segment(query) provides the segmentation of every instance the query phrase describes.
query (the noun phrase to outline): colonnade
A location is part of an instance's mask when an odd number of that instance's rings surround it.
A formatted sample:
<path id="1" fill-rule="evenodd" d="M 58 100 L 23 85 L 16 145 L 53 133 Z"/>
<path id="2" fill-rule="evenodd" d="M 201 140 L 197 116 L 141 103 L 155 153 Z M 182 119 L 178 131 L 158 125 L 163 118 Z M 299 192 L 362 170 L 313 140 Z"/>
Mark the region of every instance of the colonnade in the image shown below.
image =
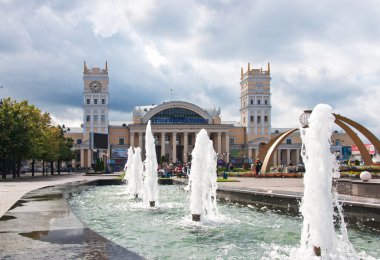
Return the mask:
<path id="1" fill-rule="evenodd" d="M 153 132 L 156 141 L 156 145 L 160 146 L 160 156 L 165 156 L 169 157 L 169 161 L 174 163 L 178 161 L 189 162 L 191 152 L 194 147 L 196 138 L 197 131 L 161 131 L 159 132 Z M 229 162 L 229 142 L 229 133 L 226 131 L 215 131 L 217 132 L 208 131 L 208 134 L 214 145 L 215 152 L 220 155 L 225 154 L 225 161 Z M 144 139 L 145 131 L 130 131 L 130 145 L 134 147 L 138 146 L 144 149 L 145 143 Z"/>
<path id="2" fill-rule="evenodd" d="M 300 152 L 301 154 L 301 148 L 283 148 L 279 147 L 274 153 L 272 165 L 281 165 L 288 166 L 291 164 L 295 166 L 299 164 L 301 161 L 301 157 Z M 253 162 L 258 157 L 259 153 L 259 149 L 258 148 L 254 148 L 252 149 L 248 149 L 248 158 L 252 158 Z"/>

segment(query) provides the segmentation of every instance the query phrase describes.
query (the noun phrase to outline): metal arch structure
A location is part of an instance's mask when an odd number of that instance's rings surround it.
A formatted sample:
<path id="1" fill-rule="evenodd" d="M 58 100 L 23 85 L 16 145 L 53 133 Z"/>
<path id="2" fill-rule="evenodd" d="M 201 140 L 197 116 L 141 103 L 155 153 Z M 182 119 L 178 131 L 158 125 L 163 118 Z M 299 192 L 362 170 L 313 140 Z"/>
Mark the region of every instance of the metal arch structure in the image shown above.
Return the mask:
<path id="1" fill-rule="evenodd" d="M 281 134 L 278 135 L 270 140 L 263 148 L 261 152 L 258 156 L 260 161 L 264 162 L 265 156 L 267 153 L 269 149 L 277 139 L 281 137 Z"/>
<path id="2" fill-rule="evenodd" d="M 362 125 L 352 120 L 337 114 L 333 113 L 335 120 L 334 122 L 344 130 L 350 137 L 358 148 L 362 156 L 365 165 L 372 165 L 373 163 L 372 159 L 369 153 L 364 144 L 360 139 L 356 133 L 350 128 L 350 126 L 356 129 L 368 139 L 374 146 L 377 151 L 380 152 L 380 142 L 376 136 Z M 262 172 L 265 173 L 269 168 L 270 162 L 272 161 L 274 153 L 279 145 L 291 134 L 300 129 L 294 128 L 283 133 L 271 139 L 269 143 L 265 146 L 263 152 L 259 156 L 260 160 L 263 160 Z"/>
<path id="3" fill-rule="evenodd" d="M 365 165 L 369 165 L 373 164 L 372 159 L 364 144 L 360 139 L 356 133 L 348 126 L 340 120 L 336 118 L 335 123 L 339 126 L 350 136 L 353 141 L 357 146 L 361 154 Z"/>
<path id="4" fill-rule="evenodd" d="M 286 137 L 287 137 L 294 132 L 298 130 L 299 130 L 299 128 L 296 128 L 289 130 L 274 138 L 275 139 L 272 144 L 273 139 L 269 142 L 267 146 L 268 148 L 265 155 L 261 171 L 264 173 L 269 169 L 270 162 L 272 161 L 274 153 L 279 145 L 284 141 Z M 272 143 L 271 146 L 270 143 Z"/>
<path id="5" fill-rule="evenodd" d="M 334 114 L 333 112 L 333 114 L 337 120 L 339 120 L 351 126 L 356 129 L 366 137 L 374 146 L 377 151 L 380 152 L 380 142 L 378 138 L 371 132 L 366 128 L 360 124 L 350 119 L 337 114 Z"/>

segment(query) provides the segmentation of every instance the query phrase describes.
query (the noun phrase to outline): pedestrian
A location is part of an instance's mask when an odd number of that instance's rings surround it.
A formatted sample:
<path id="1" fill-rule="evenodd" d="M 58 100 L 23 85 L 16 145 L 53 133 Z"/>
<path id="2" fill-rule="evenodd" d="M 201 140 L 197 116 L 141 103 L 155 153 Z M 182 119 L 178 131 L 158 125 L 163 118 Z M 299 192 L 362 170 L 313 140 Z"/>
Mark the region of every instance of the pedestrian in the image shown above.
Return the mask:
<path id="1" fill-rule="evenodd" d="M 257 157 L 255 163 L 256 176 L 260 177 L 261 173 L 262 163 L 259 159 L 259 157 Z"/>

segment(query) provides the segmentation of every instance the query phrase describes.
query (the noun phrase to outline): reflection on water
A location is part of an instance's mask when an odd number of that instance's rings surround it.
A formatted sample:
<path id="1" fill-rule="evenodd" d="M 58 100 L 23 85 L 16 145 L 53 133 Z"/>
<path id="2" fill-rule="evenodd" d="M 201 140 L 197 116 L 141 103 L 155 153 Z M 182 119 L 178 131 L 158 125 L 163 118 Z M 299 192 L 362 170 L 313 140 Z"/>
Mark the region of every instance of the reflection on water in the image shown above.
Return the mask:
<path id="1" fill-rule="evenodd" d="M 0 221 L 7 221 L 12 219 L 16 219 L 16 217 L 7 215 L 3 215 L 0 219 Z"/>
<path id="2" fill-rule="evenodd" d="M 26 233 L 20 233 L 20 235 L 37 240 L 53 243 L 64 244 L 82 244 L 85 240 L 85 234 L 84 229 L 80 228 L 82 229 L 63 229 L 59 230 L 41 231 L 34 231 Z M 87 231 L 89 231 L 88 228 Z"/>

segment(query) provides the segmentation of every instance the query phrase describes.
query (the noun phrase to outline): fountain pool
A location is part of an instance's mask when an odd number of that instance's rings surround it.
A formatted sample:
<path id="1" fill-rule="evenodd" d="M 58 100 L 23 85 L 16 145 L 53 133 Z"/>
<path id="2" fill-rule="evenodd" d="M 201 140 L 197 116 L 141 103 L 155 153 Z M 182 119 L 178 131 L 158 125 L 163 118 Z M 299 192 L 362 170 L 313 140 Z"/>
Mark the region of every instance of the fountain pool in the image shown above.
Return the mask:
<path id="1" fill-rule="evenodd" d="M 262 207 L 245 206 L 218 202 L 219 217 L 203 222 L 192 222 L 189 207 L 189 193 L 185 191 L 181 185 L 175 185 L 167 186 L 159 186 L 160 204 L 158 208 L 147 208 L 141 200 L 136 200 L 125 196 L 125 186 L 93 186 L 82 192 L 70 197 L 68 201 L 75 214 L 92 229 L 116 243 L 149 259 L 288 259 L 291 251 L 299 247 L 303 218 L 299 216 L 291 216 L 277 213 Z M 348 227 L 349 239 L 362 259 L 380 259 L 380 248 L 379 233 L 371 230 Z"/>

